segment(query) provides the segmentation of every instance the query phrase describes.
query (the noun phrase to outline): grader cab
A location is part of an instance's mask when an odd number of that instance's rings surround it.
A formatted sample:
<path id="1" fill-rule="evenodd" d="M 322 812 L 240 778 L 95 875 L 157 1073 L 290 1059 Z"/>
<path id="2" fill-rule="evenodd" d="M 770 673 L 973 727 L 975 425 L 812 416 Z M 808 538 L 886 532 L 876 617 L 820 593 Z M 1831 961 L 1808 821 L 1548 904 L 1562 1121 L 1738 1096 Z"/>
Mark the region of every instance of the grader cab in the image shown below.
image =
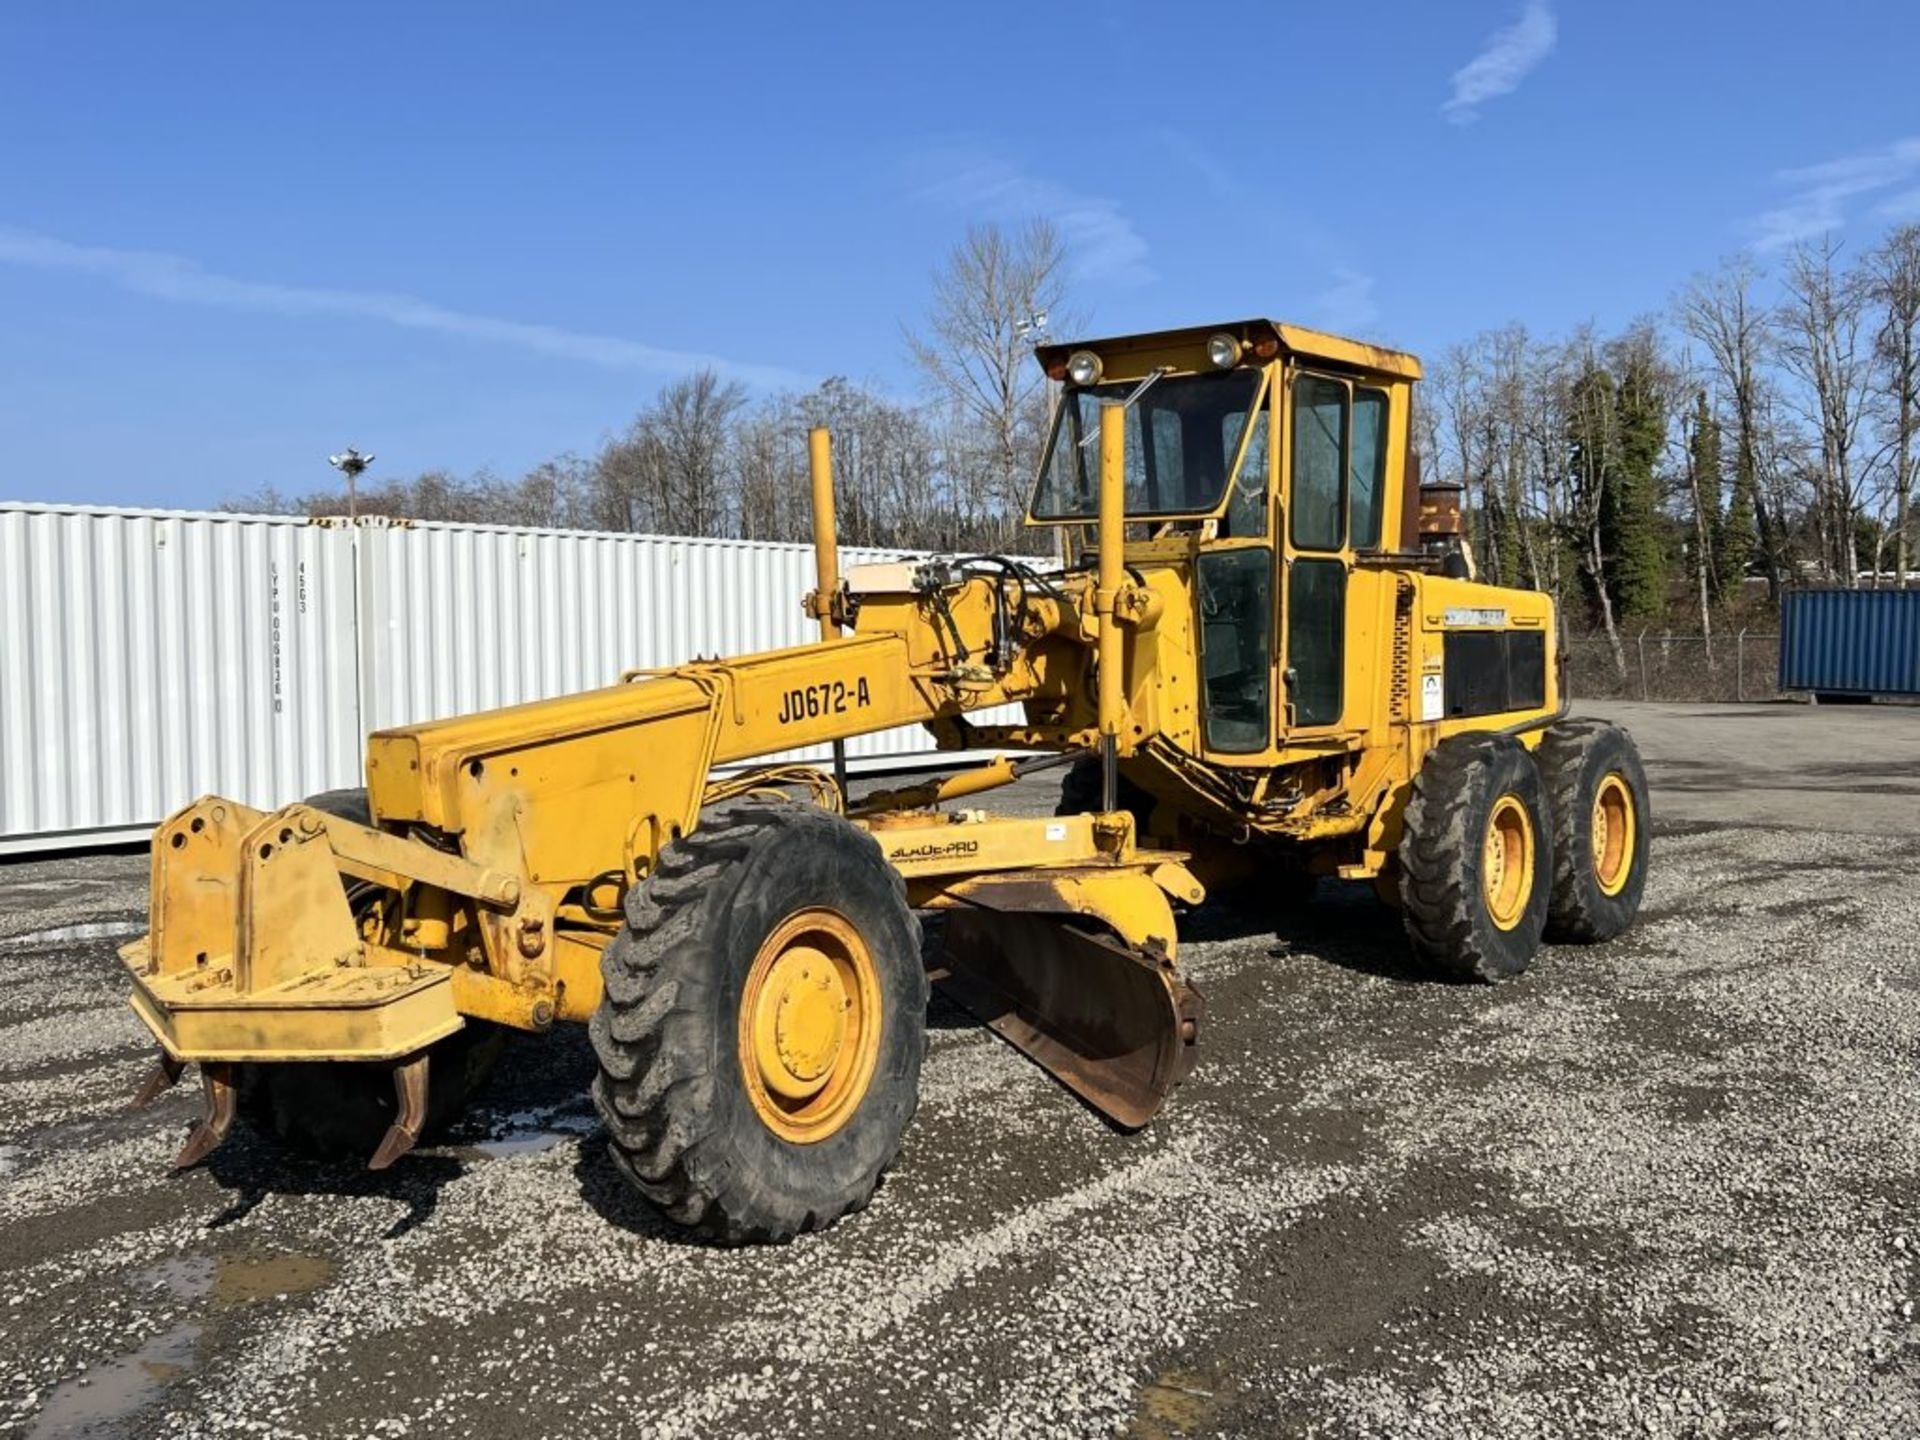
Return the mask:
<path id="1" fill-rule="evenodd" d="M 1440 978 L 1498 981 L 1527 967 L 1543 937 L 1605 940 L 1631 923 L 1646 879 L 1645 776 L 1624 731 L 1565 718 L 1554 613 L 1546 596 L 1475 583 L 1449 493 L 1422 489 L 1408 442 L 1418 362 L 1407 355 L 1263 320 L 1040 349 L 1061 390 L 1029 520 L 1065 531 L 1061 566 L 983 555 L 838 570 L 827 436 L 813 435 L 817 643 L 642 674 L 585 694 L 378 733 L 367 744 L 365 791 L 323 795 L 270 814 L 208 796 L 167 820 L 154 837 L 151 933 L 124 949 L 138 1012 L 162 1051 L 144 1101 L 197 1064 L 208 1103 L 177 1164 L 196 1164 L 247 1114 L 290 1139 L 365 1145 L 382 1168 L 455 1112 L 508 1033 L 586 1021 L 600 1069 L 593 1090 L 616 1164 L 667 1215 L 722 1241 L 781 1240 L 865 1205 L 915 1109 L 929 977 L 1118 1127 L 1146 1124 L 1193 1065 L 1205 1015 L 1178 966 L 1177 918 L 1219 884 L 1297 895 L 1306 876 L 1369 880 L 1402 911 L 1414 952 Z M 992 764 L 849 802 L 842 775 L 757 759 L 915 722 L 947 748 L 1003 751 Z M 1001 819 L 958 803 L 1047 768 L 1062 771 L 1058 815 Z M 1018 723 L 978 724 L 978 713 L 1011 704 Z"/>

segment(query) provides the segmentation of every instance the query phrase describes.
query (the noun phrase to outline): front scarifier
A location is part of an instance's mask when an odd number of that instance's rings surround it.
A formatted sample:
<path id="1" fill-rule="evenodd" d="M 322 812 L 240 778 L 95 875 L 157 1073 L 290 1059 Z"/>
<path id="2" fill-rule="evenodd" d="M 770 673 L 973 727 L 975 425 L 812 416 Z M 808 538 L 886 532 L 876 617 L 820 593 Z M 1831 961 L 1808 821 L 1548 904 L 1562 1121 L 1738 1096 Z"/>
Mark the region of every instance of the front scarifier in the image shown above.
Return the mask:
<path id="1" fill-rule="evenodd" d="M 161 1049 L 136 1101 L 148 1104 L 196 1064 L 206 1104 L 175 1164 L 205 1160 L 243 1119 L 307 1148 L 347 1149 L 383 1169 L 428 1138 L 483 1079 L 505 1035 L 585 1022 L 599 1064 L 593 1091 L 616 1169 L 669 1218 L 721 1243 L 777 1241 L 828 1225 L 872 1199 L 916 1109 L 929 979 L 1119 1129 L 1146 1124 L 1194 1067 L 1205 1014 L 1178 966 L 1177 914 L 1226 884 L 1281 907 L 1306 902 L 1320 876 L 1367 883 L 1402 906 L 1414 952 L 1437 976 L 1495 982 L 1524 972 L 1543 940 L 1606 941 L 1631 924 L 1645 887 L 1650 828 L 1644 772 L 1624 730 L 1567 716 L 1551 600 L 1475 581 L 1457 490 L 1423 485 L 1410 448 L 1414 357 L 1265 320 L 1039 349 L 1061 389 L 1028 518 L 1058 529 L 1058 568 L 993 554 L 838 568 L 828 436 L 811 436 L 818 642 L 629 676 L 600 690 L 377 733 L 367 743 L 364 792 L 334 792 L 269 813 L 211 795 L 174 814 L 154 835 L 151 932 L 123 950 L 135 1010 Z M 948 750 L 1002 752 L 988 765 L 850 801 L 843 767 L 847 739 L 921 724 Z M 990 817 L 972 798 L 1054 767 L 1066 772 L 1058 815 Z M 832 746 L 833 773 L 763 757 Z"/>
<path id="2" fill-rule="evenodd" d="M 148 936 L 121 951 L 134 981 L 132 1006 L 161 1042 L 160 1058 L 132 1102 L 142 1108 L 177 1081 L 189 1059 L 199 1063 L 207 1110 L 174 1161 L 176 1169 L 194 1166 L 227 1139 L 249 1080 L 263 1084 L 315 1062 L 341 1062 L 385 1071 L 392 1089 L 391 1112 L 370 1164 L 384 1169 L 413 1147 L 427 1127 L 431 1050 L 467 1025 L 452 999 L 451 970 L 381 946 L 376 927 L 352 903 L 355 889 L 378 890 L 367 855 L 402 854 L 387 838 L 339 814 L 300 804 L 270 815 L 210 796 L 172 817 L 155 834 L 151 878 L 153 922 Z"/>

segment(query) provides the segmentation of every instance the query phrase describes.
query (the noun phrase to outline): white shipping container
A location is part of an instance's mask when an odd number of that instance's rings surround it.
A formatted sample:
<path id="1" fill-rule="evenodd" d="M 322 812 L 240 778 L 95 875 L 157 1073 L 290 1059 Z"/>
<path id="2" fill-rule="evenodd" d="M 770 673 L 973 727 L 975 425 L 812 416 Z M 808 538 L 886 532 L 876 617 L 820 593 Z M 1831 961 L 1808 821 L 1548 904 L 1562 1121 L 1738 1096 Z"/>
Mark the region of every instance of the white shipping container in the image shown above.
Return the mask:
<path id="1" fill-rule="evenodd" d="M 550 697 L 615 682 L 623 671 L 804 643 L 818 633 L 799 605 L 813 581 L 811 548 L 800 545 L 362 520 L 358 525 L 293 518 L 0 503 L 0 855 L 141 839 L 174 809 L 209 791 L 262 808 L 360 782 L 364 734 L 375 729 Z M 925 731 L 915 727 L 855 739 L 848 753 L 862 768 L 911 764 L 937 755 Z M 842 566 L 897 554 L 843 549 Z"/>
<path id="2" fill-rule="evenodd" d="M 217 792 L 254 804 L 356 782 L 362 742 L 357 694 L 351 532 L 293 519 L 0 504 L 0 853 L 142 838 L 164 816 L 201 793 Z"/>

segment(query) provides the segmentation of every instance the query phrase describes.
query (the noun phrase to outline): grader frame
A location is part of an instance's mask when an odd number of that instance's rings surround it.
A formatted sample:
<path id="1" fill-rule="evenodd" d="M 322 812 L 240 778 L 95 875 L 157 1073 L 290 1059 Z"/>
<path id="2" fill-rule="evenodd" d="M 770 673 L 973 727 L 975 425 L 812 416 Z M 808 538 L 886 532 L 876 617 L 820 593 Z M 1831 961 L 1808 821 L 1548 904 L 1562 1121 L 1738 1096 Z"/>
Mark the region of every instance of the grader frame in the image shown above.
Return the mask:
<path id="1" fill-rule="evenodd" d="M 1422 492 L 1408 449 L 1412 357 L 1267 321 L 1041 350 L 1041 364 L 1069 383 L 1034 512 L 1092 541 L 1078 561 L 1052 575 L 997 556 L 838 570 L 828 436 L 810 438 L 820 640 L 809 645 L 628 675 L 608 689 L 374 734 L 367 743 L 365 815 L 298 803 L 270 814 L 208 796 L 172 816 L 154 835 L 151 933 L 124 949 L 135 1011 L 159 1040 L 161 1059 L 142 1101 L 199 1064 L 208 1107 L 176 1163 L 195 1164 L 227 1137 L 248 1075 L 318 1061 L 391 1073 L 390 1119 L 372 1163 L 390 1165 L 423 1135 L 435 1048 L 476 1022 L 532 1031 L 590 1018 L 612 1067 L 669 1066 L 656 1039 L 632 1040 L 661 959 L 632 960 L 675 883 L 675 856 L 730 806 L 793 790 L 874 844 L 911 910 L 948 916 L 938 975 L 960 1001 L 1118 1125 L 1144 1124 L 1191 1067 L 1203 1011 L 1178 971 L 1175 908 L 1200 904 L 1210 883 L 1264 870 L 1340 874 L 1439 905 L 1407 830 L 1426 758 L 1473 736 L 1511 769 L 1563 712 L 1549 599 L 1473 583 L 1445 492 Z M 842 953 L 833 895 L 796 909 L 805 940 L 718 987 L 701 1053 L 727 1056 L 735 1008 L 767 993 L 765 1014 L 739 1012 L 737 1057 L 769 1130 L 793 1144 L 774 1168 L 825 1154 L 838 1131 L 786 1123 L 845 1086 L 842 1049 L 870 1068 L 878 1015 L 859 1011 L 884 969 Z M 727 775 L 725 767 L 847 738 L 908 724 L 924 724 L 944 746 L 1027 754 L 847 806 L 844 774 L 784 765 Z M 1475 922 L 1475 952 L 1450 958 L 1489 979 L 1486 945 L 1527 958 L 1544 924 L 1554 824 L 1538 806 L 1519 832 L 1487 822 L 1484 847 L 1448 861 L 1476 881 L 1500 863 L 1525 868 L 1524 914 Z M 1097 766 L 1098 803 L 1048 820 L 997 818 L 950 806 L 1040 768 Z M 1340 575 L 1335 708 L 1309 713 L 1303 667 L 1327 661 L 1296 619 L 1306 599 L 1260 576 L 1327 576 Z M 761 1239 L 829 1220 L 865 1195 L 796 1203 L 798 1220 L 743 1219 L 707 1192 L 681 1208 L 714 1232 Z M 1169 467 L 1168 423 L 1219 485 L 1180 504 L 1129 502 Z M 1234 434 L 1215 434 L 1177 379 L 1229 370 L 1250 400 Z M 1338 533 L 1303 532 L 1309 447 L 1339 449 Z M 1350 520 L 1360 485 L 1351 412 L 1363 391 L 1381 409 L 1367 533 Z M 651 1153 L 621 1163 L 649 1195 L 702 1186 L 697 1164 Z M 1245 641 L 1234 744 L 1210 721 Z M 1252 602 L 1223 619 L 1219 575 L 1248 576 Z M 1023 707 L 1022 724 L 981 727 L 969 714 L 1003 704 Z M 1309 382 L 1341 401 L 1314 419 L 1298 403 Z M 1148 419 L 1134 404 L 1157 383 L 1175 398 Z M 836 1106 L 834 1125 L 860 1125 L 858 1097 Z M 1471 662 L 1458 705 L 1444 687 Z M 1144 456 L 1129 454 L 1128 424 L 1140 426 Z"/>

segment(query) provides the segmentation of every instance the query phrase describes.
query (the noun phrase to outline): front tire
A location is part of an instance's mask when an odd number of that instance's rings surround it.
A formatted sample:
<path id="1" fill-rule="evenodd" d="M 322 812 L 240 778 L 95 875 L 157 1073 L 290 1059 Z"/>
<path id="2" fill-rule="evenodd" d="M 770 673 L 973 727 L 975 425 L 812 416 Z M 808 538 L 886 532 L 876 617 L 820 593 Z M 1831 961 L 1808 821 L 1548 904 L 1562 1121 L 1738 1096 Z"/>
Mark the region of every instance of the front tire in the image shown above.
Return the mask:
<path id="1" fill-rule="evenodd" d="M 918 922 L 906 903 L 903 884 L 870 835 L 829 812 L 790 802 L 753 799 L 715 808 L 696 831 L 666 846 L 647 880 L 628 894 L 625 927 L 603 956 L 604 996 L 589 1031 L 600 1065 L 593 1096 L 609 1134 L 611 1158 L 627 1179 L 671 1219 L 721 1243 L 784 1241 L 865 1206 L 894 1157 L 917 1102 L 927 996 Z"/>
<path id="2" fill-rule="evenodd" d="M 1547 914 L 1553 845 L 1541 776 L 1530 753 L 1515 739 L 1491 735 L 1461 735 L 1443 741 L 1427 757 L 1413 783 L 1398 851 L 1402 916 L 1416 956 L 1444 978 L 1493 982 L 1519 975 L 1529 967 L 1541 941 Z"/>
<path id="3" fill-rule="evenodd" d="M 1547 731 L 1538 750 L 1538 763 L 1546 786 L 1553 828 L 1553 871 L 1547 933 L 1552 939 L 1588 943 L 1609 940 L 1628 930 L 1638 911 L 1646 884 L 1650 829 L 1647 781 L 1637 748 L 1626 729 L 1600 720 L 1584 719 L 1558 722 Z"/>

